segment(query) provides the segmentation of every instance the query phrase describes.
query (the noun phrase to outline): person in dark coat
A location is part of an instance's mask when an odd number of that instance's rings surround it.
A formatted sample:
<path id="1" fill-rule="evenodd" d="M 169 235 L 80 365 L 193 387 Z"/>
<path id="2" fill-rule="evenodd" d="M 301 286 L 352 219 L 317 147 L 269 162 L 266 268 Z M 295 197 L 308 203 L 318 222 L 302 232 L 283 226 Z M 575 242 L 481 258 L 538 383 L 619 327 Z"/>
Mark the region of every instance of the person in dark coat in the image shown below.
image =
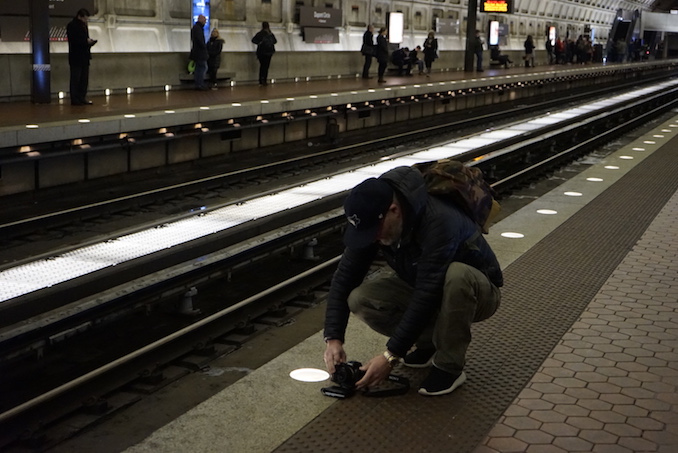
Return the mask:
<path id="1" fill-rule="evenodd" d="M 206 90 L 208 89 L 205 83 L 205 77 L 207 70 L 208 53 L 204 33 L 204 29 L 206 22 L 206 17 L 201 14 L 198 17 L 196 22 L 191 30 L 192 50 L 191 48 L 190 59 L 195 61 L 194 79 L 195 83 L 195 89 L 200 90 Z"/>
<path id="2" fill-rule="evenodd" d="M 68 57 L 70 69 L 70 90 L 71 104 L 76 106 L 93 104 L 85 97 L 87 96 L 91 55 L 91 48 L 97 41 L 90 38 L 87 25 L 90 14 L 87 9 L 80 9 L 72 20 L 67 24 L 67 35 L 69 52 Z"/>
<path id="3" fill-rule="evenodd" d="M 364 63 L 362 75 L 362 79 L 370 79 L 369 70 L 371 66 L 372 58 L 376 56 L 376 47 L 374 43 L 373 33 L 374 29 L 373 25 L 369 24 L 363 36 L 363 42 L 361 48 L 361 52 L 364 57 Z"/>
<path id="4" fill-rule="evenodd" d="M 379 31 L 377 38 L 377 59 L 379 64 L 378 69 L 378 83 L 385 83 L 384 74 L 388 65 L 389 55 L 388 41 L 386 37 L 387 35 L 387 30 L 384 26 Z"/>
<path id="5" fill-rule="evenodd" d="M 259 83 L 262 87 L 267 85 L 268 73 L 272 57 L 275 52 L 275 45 L 277 41 L 274 35 L 270 30 L 270 26 L 268 22 L 262 22 L 262 28 L 252 39 L 252 43 L 257 45 L 256 55 L 260 63 L 259 79 Z"/>
<path id="6" fill-rule="evenodd" d="M 430 31 L 426 39 L 423 44 L 424 60 L 428 77 L 430 75 L 433 61 L 438 58 L 438 42 L 433 31 Z"/>
<path id="7" fill-rule="evenodd" d="M 534 54 L 533 52 L 535 47 L 532 35 L 528 35 L 524 43 L 525 55 L 524 57 L 525 61 L 525 67 L 534 67 Z"/>
<path id="8" fill-rule="evenodd" d="M 482 61 L 483 63 L 483 42 L 479 30 L 475 30 L 475 37 L 472 44 L 472 50 L 476 57 L 477 62 L 476 69 L 477 72 L 483 72 Z"/>
<path id="9" fill-rule="evenodd" d="M 466 352 L 471 340 L 471 323 L 487 319 L 494 314 L 500 304 L 503 276 L 496 256 L 484 238 L 478 225 L 453 202 L 428 194 L 424 177 L 415 167 L 396 167 L 377 178 L 369 178 L 352 189 L 344 204 L 344 210 L 348 222 L 344 238 L 345 248 L 332 280 L 328 296 L 324 329 L 325 347 L 324 360 L 329 372 L 334 373 L 336 365 L 347 361 L 347 357 L 343 346 L 348 319 L 351 312 L 376 331 L 387 336 L 386 350 L 362 366 L 365 376 L 356 383 L 356 388 L 363 389 L 377 385 L 389 376 L 392 367 L 402 359 L 405 365 L 418 368 L 431 367 L 430 375 L 421 383 L 419 394 L 431 396 L 447 394 L 459 387 L 466 379 L 464 370 Z M 364 279 L 379 251 L 391 268 L 369 279 Z M 415 343 L 417 349 L 408 353 Z"/>
<path id="10" fill-rule="evenodd" d="M 210 38 L 206 44 L 208 53 L 208 58 L 207 62 L 208 70 L 208 74 L 212 90 L 217 90 L 217 74 L 221 61 L 221 57 L 224 41 L 219 34 L 219 32 L 216 28 L 212 30 Z"/>

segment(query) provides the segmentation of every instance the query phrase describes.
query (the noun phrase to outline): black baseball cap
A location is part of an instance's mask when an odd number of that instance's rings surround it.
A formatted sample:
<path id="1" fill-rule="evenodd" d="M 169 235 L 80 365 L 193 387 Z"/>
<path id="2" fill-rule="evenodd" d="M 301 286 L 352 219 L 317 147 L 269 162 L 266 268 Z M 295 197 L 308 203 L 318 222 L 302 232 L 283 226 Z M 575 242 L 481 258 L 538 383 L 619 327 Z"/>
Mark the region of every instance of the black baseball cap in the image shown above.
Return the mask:
<path id="1" fill-rule="evenodd" d="M 344 204 L 345 214 L 349 224 L 344 236 L 345 245 L 351 248 L 365 248 L 376 241 L 380 226 L 384 217 L 392 203 L 394 194 L 393 188 L 384 180 L 375 178 L 369 178 L 352 189 Z"/>

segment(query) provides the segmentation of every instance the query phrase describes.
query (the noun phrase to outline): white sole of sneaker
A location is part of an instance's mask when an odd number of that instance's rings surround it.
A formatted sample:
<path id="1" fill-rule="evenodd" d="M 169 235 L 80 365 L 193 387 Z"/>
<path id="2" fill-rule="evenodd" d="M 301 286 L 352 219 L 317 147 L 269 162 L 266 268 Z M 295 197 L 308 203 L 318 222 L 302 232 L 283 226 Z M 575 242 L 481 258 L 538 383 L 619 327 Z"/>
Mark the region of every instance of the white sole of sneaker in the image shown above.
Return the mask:
<path id="1" fill-rule="evenodd" d="M 462 371 L 461 375 L 455 380 L 451 387 L 437 392 L 430 392 L 423 388 L 420 388 L 418 391 L 419 394 L 426 396 L 436 396 L 448 394 L 452 392 L 459 387 L 465 382 L 466 378 L 466 374 Z"/>

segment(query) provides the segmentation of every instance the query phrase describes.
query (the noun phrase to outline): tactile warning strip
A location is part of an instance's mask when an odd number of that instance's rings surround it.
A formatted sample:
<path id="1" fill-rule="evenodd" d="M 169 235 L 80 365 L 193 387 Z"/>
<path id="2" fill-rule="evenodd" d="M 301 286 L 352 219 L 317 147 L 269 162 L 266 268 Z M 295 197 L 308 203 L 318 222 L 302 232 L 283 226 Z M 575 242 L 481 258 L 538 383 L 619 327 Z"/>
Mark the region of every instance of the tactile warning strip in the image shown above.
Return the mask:
<path id="1" fill-rule="evenodd" d="M 678 162 L 674 152 L 678 139 L 674 139 L 654 153 L 507 268 L 501 309 L 489 320 L 473 326 L 474 339 L 468 353 L 466 384 L 452 394 L 444 397 L 424 398 L 413 390 L 404 396 L 379 399 L 357 396 L 335 404 L 279 447 L 275 452 L 390 452 L 397 451 L 420 452 L 472 452 L 487 434 L 495 422 L 520 392 L 617 266 L 678 188 Z M 426 370 L 407 370 L 400 367 L 395 372 L 410 377 L 414 387 L 424 378 Z"/>

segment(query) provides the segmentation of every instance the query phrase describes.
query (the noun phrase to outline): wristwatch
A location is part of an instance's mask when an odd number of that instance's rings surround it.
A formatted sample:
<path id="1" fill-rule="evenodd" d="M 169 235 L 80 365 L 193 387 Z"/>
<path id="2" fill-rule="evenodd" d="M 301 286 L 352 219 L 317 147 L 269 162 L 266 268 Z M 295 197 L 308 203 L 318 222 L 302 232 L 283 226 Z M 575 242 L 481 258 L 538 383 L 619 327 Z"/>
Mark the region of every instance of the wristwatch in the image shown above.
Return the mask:
<path id="1" fill-rule="evenodd" d="M 395 367 L 399 362 L 400 358 L 397 356 L 391 353 L 390 351 L 386 350 L 383 354 L 391 368 Z"/>

